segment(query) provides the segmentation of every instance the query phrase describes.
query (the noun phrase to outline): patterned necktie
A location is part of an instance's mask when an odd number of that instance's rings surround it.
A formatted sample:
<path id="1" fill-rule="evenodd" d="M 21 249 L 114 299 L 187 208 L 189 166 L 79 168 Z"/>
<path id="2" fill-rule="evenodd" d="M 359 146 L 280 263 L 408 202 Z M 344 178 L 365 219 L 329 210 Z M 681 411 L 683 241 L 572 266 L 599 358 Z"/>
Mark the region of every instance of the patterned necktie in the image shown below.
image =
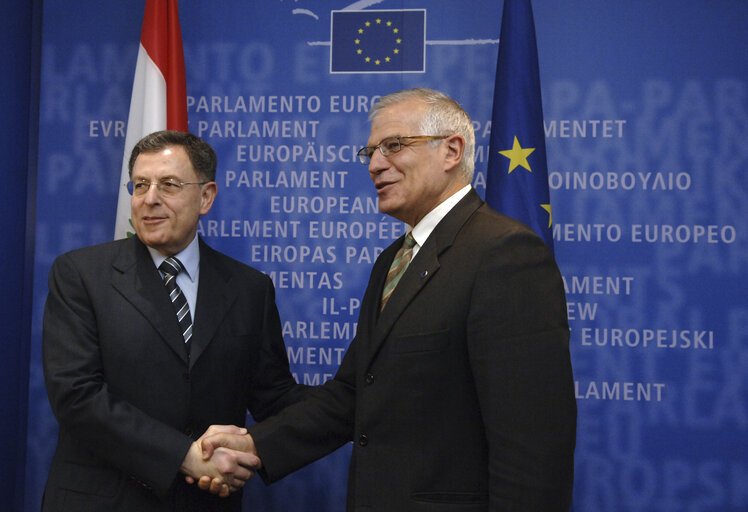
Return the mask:
<path id="1" fill-rule="evenodd" d="M 177 317 L 178 322 L 182 332 L 187 352 L 189 354 L 189 344 L 192 334 L 192 321 L 186 297 L 176 283 L 176 276 L 185 269 L 177 258 L 169 257 L 159 266 L 159 270 L 164 273 L 164 284 L 174 307 Z"/>
<path id="2" fill-rule="evenodd" d="M 416 243 L 410 231 L 406 236 L 403 244 L 396 254 L 387 275 L 386 282 L 383 291 L 381 302 L 381 309 L 382 311 L 392 294 L 395 288 L 410 262 L 412 257 L 413 248 Z"/>

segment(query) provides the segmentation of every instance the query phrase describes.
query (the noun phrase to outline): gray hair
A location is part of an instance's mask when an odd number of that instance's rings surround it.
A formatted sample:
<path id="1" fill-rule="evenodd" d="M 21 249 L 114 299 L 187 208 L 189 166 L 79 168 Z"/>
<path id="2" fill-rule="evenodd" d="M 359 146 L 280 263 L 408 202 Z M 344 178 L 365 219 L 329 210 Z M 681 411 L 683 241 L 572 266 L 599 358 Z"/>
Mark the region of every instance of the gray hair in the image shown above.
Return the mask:
<path id="1" fill-rule="evenodd" d="M 475 157 L 475 140 L 474 129 L 469 115 L 457 102 L 445 94 L 428 88 L 415 88 L 397 92 L 381 97 L 372 107 L 369 114 L 370 122 L 384 109 L 401 102 L 412 99 L 416 99 L 426 104 L 429 108 L 420 123 L 421 135 L 446 135 L 459 134 L 465 139 L 465 146 L 463 156 L 458 168 L 467 183 L 471 183 L 473 178 Z"/>

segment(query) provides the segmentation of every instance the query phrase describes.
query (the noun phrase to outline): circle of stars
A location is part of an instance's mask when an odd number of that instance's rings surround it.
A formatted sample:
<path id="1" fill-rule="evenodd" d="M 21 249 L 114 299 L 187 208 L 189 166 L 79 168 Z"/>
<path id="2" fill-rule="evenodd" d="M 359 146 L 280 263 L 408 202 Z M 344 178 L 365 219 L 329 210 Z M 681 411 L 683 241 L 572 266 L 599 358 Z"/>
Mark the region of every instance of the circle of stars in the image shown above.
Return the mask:
<path id="1" fill-rule="evenodd" d="M 374 21 L 366 21 L 363 26 L 357 30 L 358 36 L 354 41 L 356 48 L 356 53 L 363 58 L 366 63 L 372 63 L 376 66 L 391 62 L 392 58 L 400 53 L 400 47 L 402 40 L 399 34 L 401 30 L 394 26 L 392 21 L 389 20 L 385 21 L 377 17 Z M 376 56 L 366 55 L 361 47 L 361 39 L 370 28 L 384 27 L 388 31 L 392 30 L 394 46 L 391 52 L 385 52 L 384 56 Z"/>

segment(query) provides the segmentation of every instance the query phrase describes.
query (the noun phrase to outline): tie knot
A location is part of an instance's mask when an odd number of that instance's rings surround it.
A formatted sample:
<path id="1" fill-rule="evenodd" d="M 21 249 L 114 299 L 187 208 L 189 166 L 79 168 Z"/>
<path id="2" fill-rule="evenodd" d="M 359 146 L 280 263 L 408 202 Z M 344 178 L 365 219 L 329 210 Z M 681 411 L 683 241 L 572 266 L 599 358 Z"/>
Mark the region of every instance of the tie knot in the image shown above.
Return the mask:
<path id="1" fill-rule="evenodd" d="M 159 270 L 165 274 L 175 276 L 181 272 L 184 268 L 180 261 L 174 257 L 170 257 L 165 260 L 162 263 L 159 267 Z"/>
<path id="2" fill-rule="evenodd" d="M 413 248 L 416 244 L 416 242 L 413 236 L 412 237 L 412 232 L 408 232 L 405 238 L 403 245 L 405 249 L 409 249 Z"/>

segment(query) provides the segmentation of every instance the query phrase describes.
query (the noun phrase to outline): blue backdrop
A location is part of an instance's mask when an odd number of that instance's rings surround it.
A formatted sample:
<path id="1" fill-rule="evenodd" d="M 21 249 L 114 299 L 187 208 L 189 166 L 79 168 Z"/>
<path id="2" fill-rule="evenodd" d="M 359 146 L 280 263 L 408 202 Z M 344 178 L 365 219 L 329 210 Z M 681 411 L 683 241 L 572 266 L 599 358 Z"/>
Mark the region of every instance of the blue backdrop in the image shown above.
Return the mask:
<path id="1" fill-rule="evenodd" d="M 748 509 L 748 463 L 744 442 L 748 429 L 748 296 L 745 291 L 748 273 L 748 71 L 746 67 L 748 6 L 746 2 L 535 0 L 534 6 L 544 107 L 555 251 L 565 279 L 579 414 L 574 511 L 735 511 Z M 190 129 L 214 145 L 219 155 L 218 201 L 199 229 L 209 244 L 272 275 L 293 370 L 299 381 L 317 385 L 332 377 L 355 330 L 360 300 L 374 257 L 405 229 L 402 224 L 379 213 L 366 169 L 354 156 L 368 138 L 367 111 L 377 96 L 407 87 L 426 86 L 442 90 L 460 101 L 475 121 L 477 150 L 475 188 L 483 195 L 502 1 L 461 2 L 442 0 L 208 2 L 181 0 L 180 13 L 186 63 Z M 25 510 L 37 510 L 56 437 L 56 424 L 47 403 L 40 363 L 41 319 L 50 264 L 61 252 L 111 239 L 127 115 L 143 12 L 142 2 L 58 1 L 43 2 L 38 114 L 38 143 L 30 149 L 39 166 L 30 205 L 37 207 L 25 262 L 33 267 L 33 282 L 22 289 L 31 294 L 30 334 L 18 334 L 30 348 Z M 348 447 L 267 488 L 253 480 L 246 492 L 246 510 L 335 512 L 344 510 Z M 346 18 L 333 10 L 385 10 L 375 17 L 400 20 L 408 56 L 403 74 L 364 61 L 331 59 L 356 49 L 343 33 L 375 12 Z M 25 362 L 15 377 L 25 379 Z"/>

